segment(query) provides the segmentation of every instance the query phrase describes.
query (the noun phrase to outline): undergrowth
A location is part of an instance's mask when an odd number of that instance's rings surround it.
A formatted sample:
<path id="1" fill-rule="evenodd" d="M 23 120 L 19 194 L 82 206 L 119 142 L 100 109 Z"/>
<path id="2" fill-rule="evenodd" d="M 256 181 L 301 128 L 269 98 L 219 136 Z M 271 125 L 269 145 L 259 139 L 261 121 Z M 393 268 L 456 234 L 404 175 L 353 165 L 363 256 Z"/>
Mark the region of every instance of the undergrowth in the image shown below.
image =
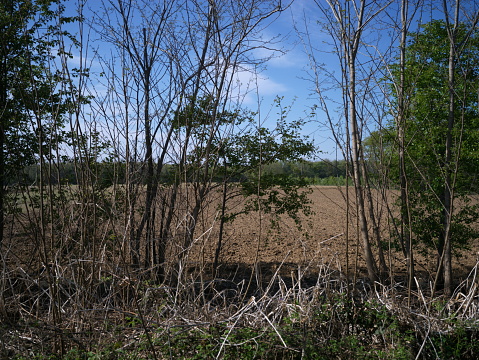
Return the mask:
<path id="1" fill-rule="evenodd" d="M 114 292 L 113 288 L 100 299 L 110 307 L 71 311 L 65 303 L 64 312 L 70 311 L 70 317 L 65 317 L 64 326 L 55 328 L 49 325 L 46 317 L 33 320 L 24 314 L 15 324 L 2 323 L 0 330 L 1 355 L 4 359 L 237 359 L 479 359 L 479 343 L 478 300 L 475 275 L 459 286 L 451 300 L 440 296 L 430 300 L 421 289 L 414 293 L 410 307 L 406 306 L 406 291 L 397 284 L 393 287 L 363 283 L 351 284 L 327 268 L 323 268 L 318 275 L 315 286 L 304 286 L 302 275 L 299 270 L 297 280 L 284 279 L 276 273 L 266 285 L 246 294 L 244 284 L 218 281 L 184 283 L 180 286 L 155 286 L 145 281 L 131 282 L 130 298 L 112 299 L 126 292 Z"/>

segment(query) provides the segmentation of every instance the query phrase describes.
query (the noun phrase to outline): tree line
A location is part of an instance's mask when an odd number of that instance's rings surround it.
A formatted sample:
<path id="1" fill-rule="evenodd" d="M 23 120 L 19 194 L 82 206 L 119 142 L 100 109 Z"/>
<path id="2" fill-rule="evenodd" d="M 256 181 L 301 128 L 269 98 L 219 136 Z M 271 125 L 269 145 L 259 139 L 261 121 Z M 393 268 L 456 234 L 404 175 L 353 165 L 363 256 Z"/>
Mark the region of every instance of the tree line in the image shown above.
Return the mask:
<path id="1" fill-rule="evenodd" d="M 304 178 L 308 184 L 322 184 L 330 181 L 329 185 L 344 185 L 346 176 L 346 160 L 331 160 L 311 161 L 303 160 L 298 162 L 281 162 L 277 161 L 264 166 L 264 172 L 274 175 L 284 175 Z M 95 166 L 96 176 L 100 187 L 105 188 L 118 184 L 125 184 L 125 164 L 106 161 L 100 161 Z M 28 186 L 37 186 L 39 178 L 41 174 L 39 164 L 27 166 L 28 167 L 14 177 L 9 178 L 5 186 L 15 186 L 19 185 Z M 59 163 L 58 168 L 59 176 L 51 178 L 49 182 L 55 184 L 59 181 L 64 184 L 79 185 L 75 170 L 75 165 L 73 162 Z M 175 165 L 171 164 L 165 164 L 158 181 L 164 184 L 169 184 L 173 182 L 177 169 Z M 245 181 L 248 177 L 248 173 L 241 173 L 231 178 L 231 182 L 238 182 Z M 212 181 L 221 181 L 222 174 L 218 172 L 212 175 Z M 118 171 L 118 175 L 115 175 L 115 171 Z M 143 178 L 139 176 L 139 182 Z"/>

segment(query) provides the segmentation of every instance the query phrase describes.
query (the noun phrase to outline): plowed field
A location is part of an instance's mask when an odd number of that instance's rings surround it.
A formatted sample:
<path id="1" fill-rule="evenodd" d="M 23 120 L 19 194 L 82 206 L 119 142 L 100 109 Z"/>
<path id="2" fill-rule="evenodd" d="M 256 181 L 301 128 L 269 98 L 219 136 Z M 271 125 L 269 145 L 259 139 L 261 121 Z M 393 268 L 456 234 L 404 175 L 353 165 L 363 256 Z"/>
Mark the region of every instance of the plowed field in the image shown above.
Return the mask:
<path id="1" fill-rule="evenodd" d="M 226 225 L 223 245 L 220 259 L 223 264 L 252 264 L 257 260 L 265 267 L 273 270 L 284 262 L 286 268 L 301 266 L 316 269 L 323 266 L 345 273 L 348 265 L 350 273 L 357 269 L 358 273 L 364 273 L 363 247 L 358 240 L 352 188 L 350 192 L 349 228 L 347 228 L 346 194 L 345 188 L 329 187 L 315 187 L 310 195 L 311 205 L 314 215 L 304 219 L 301 232 L 291 219 L 283 217 L 276 228 L 271 229 L 269 215 L 265 214 L 261 216 L 257 213 L 239 216 L 235 221 Z M 385 246 L 392 249 L 385 251 L 386 260 L 394 276 L 404 274 L 406 260 L 402 252 L 393 249 L 393 244 L 387 244 L 390 238 L 391 228 L 388 220 L 387 209 L 379 194 L 374 193 L 383 238 L 386 242 Z M 207 263 L 212 260 L 217 241 L 217 225 L 206 220 L 198 237 L 195 248 L 190 259 Z M 454 258 L 455 275 L 460 279 L 467 275 L 477 262 L 479 254 L 479 241 L 470 244 L 470 250 L 461 252 L 461 256 Z M 436 257 L 435 252 L 421 253 L 417 247 L 416 260 L 416 270 L 425 281 L 435 267 Z M 377 246 L 374 252 L 377 258 Z"/>

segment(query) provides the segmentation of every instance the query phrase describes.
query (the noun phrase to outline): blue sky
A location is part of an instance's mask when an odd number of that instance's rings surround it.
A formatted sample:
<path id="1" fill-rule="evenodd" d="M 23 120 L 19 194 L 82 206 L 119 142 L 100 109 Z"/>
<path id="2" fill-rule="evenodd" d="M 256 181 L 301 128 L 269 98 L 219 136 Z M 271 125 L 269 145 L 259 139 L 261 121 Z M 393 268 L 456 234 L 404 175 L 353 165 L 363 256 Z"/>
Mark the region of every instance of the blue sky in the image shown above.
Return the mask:
<path id="1" fill-rule="evenodd" d="M 295 0 L 290 7 L 261 30 L 264 39 L 277 38 L 278 42 L 273 46 L 285 52 L 275 52 L 275 56 L 265 64 L 265 69 L 254 76 L 253 68 L 238 74 L 238 80 L 243 84 L 243 88 L 254 88 L 244 98 L 243 105 L 254 111 L 258 109 L 258 101 L 261 105 L 260 110 L 261 121 L 272 126 L 277 117 L 274 102 L 275 97 L 279 96 L 283 98 L 282 102 L 283 106 L 291 106 L 289 117 L 293 120 L 307 117 L 312 106 L 318 103 L 318 97 L 313 90 L 313 84 L 310 80 L 311 68 L 305 48 L 294 27 L 304 30 L 305 22 L 309 27 L 311 40 L 316 48 L 315 55 L 319 63 L 324 63 L 329 72 L 339 74 L 338 59 L 332 52 L 332 47 L 328 45 L 331 41 L 326 34 L 321 31 L 316 21 L 323 17 L 312 0 Z M 340 152 L 332 139 L 332 135 L 328 127 L 324 125 L 325 119 L 324 111 L 317 110 L 315 118 L 303 128 L 303 134 L 311 137 L 320 151 L 318 158 L 334 159 L 341 156 Z M 334 120 L 338 120 L 341 115 L 340 107 L 336 104 L 331 106 L 330 110 Z M 258 49 L 254 55 L 258 57 L 264 57 L 273 54 L 263 49 Z M 341 96 L 338 91 L 328 92 L 330 97 L 340 103 Z M 87 0 L 87 7 L 94 10 L 98 6 L 99 2 L 95 0 Z M 92 71 L 98 73 L 100 68 L 96 67 L 97 63 L 93 61 L 90 66 Z M 388 10 L 393 16 L 397 16 L 397 11 L 391 6 Z M 388 46 L 391 39 L 386 39 L 384 45 Z M 68 10 L 73 11 L 76 6 L 69 6 Z M 98 43 L 92 42 L 90 46 L 97 47 Z M 97 86 L 97 91 L 101 92 L 101 86 Z M 328 80 L 326 74 L 324 74 L 324 81 Z M 90 57 L 93 52 L 89 50 Z M 76 0 L 70 1 L 75 4 Z"/>
<path id="2" fill-rule="evenodd" d="M 307 117 L 310 112 L 311 106 L 316 102 L 311 90 L 311 83 L 307 81 L 308 58 L 294 28 L 295 23 L 302 25 L 302 18 L 305 13 L 310 13 L 314 8 L 311 1 L 303 0 L 294 1 L 290 8 L 277 17 L 261 30 L 264 39 L 275 38 L 279 40 L 274 46 L 284 52 L 274 52 L 275 56 L 268 61 L 256 76 L 252 73 L 254 69 L 250 68 L 251 72 L 243 72 L 238 74 L 238 78 L 244 88 L 248 87 L 252 90 L 245 96 L 242 105 L 254 111 L 258 109 L 258 100 L 261 104 L 260 111 L 261 121 L 270 126 L 274 125 L 277 111 L 274 107 L 274 99 L 278 96 L 283 98 L 282 102 L 283 106 L 292 106 L 288 117 L 292 120 Z M 311 138 L 322 152 L 318 155 L 322 158 L 336 158 L 336 148 L 328 130 L 311 121 L 303 130 L 303 134 Z M 105 44 L 92 41 L 96 35 L 85 26 L 85 36 L 90 36 L 89 41 L 88 58 L 93 59 L 93 48 L 106 49 Z M 85 14 L 86 18 L 101 5 L 99 1 L 86 0 Z M 92 78 L 102 71 L 96 58 L 85 65 L 91 68 Z M 74 15 L 77 7 L 77 0 L 71 0 L 67 6 L 67 15 Z M 258 49 L 254 55 L 258 57 L 265 57 L 272 54 L 266 50 Z M 78 60 L 76 56 L 71 62 L 70 66 L 78 66 Z M 96 91 L 101 93 L 102 85 L 96 84 Z M 79 28 L 75 28 L 71 31 L 76 33 Z"/>
<path id="3" fill-rule="evenodd" d="M 262 35 L 264 39 L 276 38 L 277 42 L 274 47 L 282 50 L 282 52 L 274 52 L 274 55 L 255 76 L 251 67 L 249 72 L 238 73 L 238 80 L 243 84 L 243 88 L 249 87 L 251 91 L 244 97 L 242 105 L 256 112 L 260 101 L 260 112 L 261 120 L 265 125 L 273 126 L 277 118 L 273 100 L 278 96 L 283 98 L 282 105 L 292 107 L 288 117 L 292 120 L 308 117 L 311 108 L 317 101 L 311 87 L 311 82 L 307 81 L 308 59 L 303 46 L 295 30 L 295 25 L 301 27 L 305 24 L 303 18 L 307 13 L 309 20 L 314 22 L 313 12 L 318 12 L 311 0 L 298 0 L 293 2 L 290 8 L 268 23 L 262 30 Z M 318 153 L 318 158 L 324 158 L 335 159 L 337 150 L 329 130 L 319 124 L 322 115 L 319 111 L 316 117 L 317 122 L 313 121 L 304 126 L 303 133 L 313 139 L 321 153 Z M 91 78 L 97 77 L 101 70 L 98 60 L 94 58 L 94 49 L 99 49 L 106 53 L 108 46 L 103 43 L 94 41 L 96 35 L 85 24 L 84 29 L 85 40 L 88 39 L 89 45 L 86 50 L 88 59 L 85 65 L 91 69 Z M 92 11 L 99 9 L 100 2 L 96 0 L 85 0 L 85 16 L 88 17 Z M 77 0 L 68 0 L 67 5 L 67 15 L 75 15 Z M 273 54 L 263 49 L 258 49 L 253 56 L 264 57 Z M 70 62 L 70 66 L 79 66 L 79 59 L 76 55 Z M 335 56 L 329 55 L 328 66 L 334 67 Z M 324 35 L 315 32 L 315 41 L 322 41 Z M 102 87 L 98 82 L 94 87 L 97 93 L 102 93 Z M 78 34 L 78 25 L 73 25 L 71 32 Z"/>
<path id="4" fill-rule="evenodd" d="M 310 0 L 298 0 L 293 2 L 290 8 L 279 16 L 266 31 L 271 37 L 280 34 L 286 37 L 282 44 L 287 52 L 268 62 L 266 71 L 261 75 L 263 79 L 258 84 L 260 94 L 264 99 L 264 105 L 269 104 L 275 95 L 284 96 L 284 104 L 295 102 L 291 116 L 304 117 L 306 112 L 315 104 L 319 105 L 318 95 L 314 91 L 311 79 L 311 68 L 304 45 L 305 36 L 297 33 L 304 33 L 307 25 L 310 40 L 315 48 L 314 54 L 319 65 L 323 65 L 328 72 L 339 79 L 341 74 L 337 55 L 333 54 L 332 40 L 321 28 L 317 21 L 324 21 L 324 17 L 315 2 Z M 392 32 L 393 26 L 400 22 L 400 1 L 384 1 L 377 4 L 388 4 L 383 12 L 369 25 L 370 29 L 364 32 L 362 39 L 367 45 L 360 47 L 359 61 L 365 64 L 364 80 L 369 76 L 381 78 L 380 68 L 375 69 L 375 64 L 394 61 L 394 51 L 397 51 L 397 33 Z M 326 118 L 324 111 L 318 108 L 315 120 L 304 128 L 304 133 L 312 137 L 321 152 L 319 158 L 333 159 L 337 156 L 342 157 L 332 137 L 332 133 L 325 124 Z M 413 18 L 410 30 L 416 30 L 418 24 L 445 18 L 442 1 L 432 0 L 423 2 Z M 328 105 L 331 116 L 338 122 L 341 117 L 341 92 L 337 90 L 330 90 L 325 93 L 331 100 Z M 479 4 L 476 0 L 463 0 L 458 21 L 466 21 L 478 10 Z M 378 115 L 368 120 L 363 136 L 367 136 L 370 131 L 374 131 L 385 119 Z M 330 87 L 331 79 L 320 69 L 319 76 L 325 88 Z M 456 1 L 447 1 L 449 16 L 453 16 Z M 410 1 L 408 16 L 412 16 L 415 1 Z M 370 9 L 374 12 L 378 7 L 372 0 Z M 377 91 L 381 99 L 379 86 L 373 86 L 372 92 Z M 376 63 L 370 62 L 372 57 Z M 358 78 L 360 83 L 364 78 Z"/>
<path id="5" fill-rule="evenodd" d="M 283 97 L 283 105 L 291 105 L 291 111 L 289 115 L 292 118 L 304 118 L 311 114 L 312 105 L 318 104 L 318 100 L 314 90 L 314 86 L 310 78 L 311 70 L 307 54 L 301 39 L 298 35 L 296 29 L 304 30 L 305 20 L 310 26 L 316 22 L 320 15 L 318 10 L 312 1 L 304 0 L 294 1 L 289 9 L 282 13 L 265 31 L 265 38 L 279 37 L 284 40 L 278 45 L 285 53 L 277 52 L 275 57 L 268 61 L 265 72 L 259 74 L 258 87 L 259 95 L 262 100 L 262 112 L 267 114 L 275 97 L 279 96 Z M 318 158 L 335 159 L 337 155 L 341 158 L 340 152 L 336 146 L 329 129 L 321 124 L 323 115 L 321 111 L 316 111 L 316 116 L 303 128 L 303 134 L 313 139 L 319 150 Z M 321 62 L 326 62 L 329 71 L 338 72 L 337 57 L 331 53 L 332 49 L 326 44 L 327 39 L 326 35 L 317 32 L 317 26 L 311 34 L 312 39 L 319 44 L 324 53 L 321 54 Z M 330 93 L 334 97 L 338 99 L 341 95 Z M 254 106 L 255 99 L 251 99 L 251 105 Z"/>
<path id="6" fill-rule="evenodd" d="M 312 84 L 307 80 L 308 58 L 303 46 L 295 30 L 295 23 L 302 22 L 303 13 L 313 10 L 307 8 L 312 1 L 295 1 L 292 6 L 262 30 L 263 39 L 270 39 L 275 38 L 276 42 L 273 47 L 282 50 L 276 52 L 264 49 L 257 49 L 254 55 L 260 58 L 274 55 L 264 66 L 264 70 L 256 74 L 246 71 L 238 74 L 238 78 L 244 85 L 249 84 L 250 88 L 255 88 L 244 98 L 243 105 L 255 111 L 258 106 L 258 100 L 261 104 L 260 111 L 261 120 L 272 126 L 277 118 L 274 103 L 276 97 L 282 97 L 282 105 L 292 107 L 288 116 L 291 120 L 305 118 L 311 113 L 311 107 L 317 102 L 311 88 Z M 311 121 L 303 128 L 303 133 L 311 138 L 322 152 L 317 155 L 321 158 L 335 159 L 336 149 L 329 130 L 321 126 L 317 122 Z"/>

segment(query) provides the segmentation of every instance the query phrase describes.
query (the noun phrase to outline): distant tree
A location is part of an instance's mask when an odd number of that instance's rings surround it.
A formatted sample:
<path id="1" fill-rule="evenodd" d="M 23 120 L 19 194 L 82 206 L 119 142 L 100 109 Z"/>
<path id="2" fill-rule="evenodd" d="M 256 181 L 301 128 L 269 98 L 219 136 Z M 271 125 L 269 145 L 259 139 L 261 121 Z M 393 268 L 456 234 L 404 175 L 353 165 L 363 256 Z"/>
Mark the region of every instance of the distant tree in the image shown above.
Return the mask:
<path id="1" fill-rule="evenodd" d="M 386 127 L 379 130 L 371 132 L 369 136 L 365 138 L 363 143 L 364 149 L 364 153 L 369 175 L 372 181 L 377 183 L 382 181 L 382 176 L 390 174 L 392 171 L 397 177 L 398 171 L 397 147 L 397 132 L 394 128 Z"/>

